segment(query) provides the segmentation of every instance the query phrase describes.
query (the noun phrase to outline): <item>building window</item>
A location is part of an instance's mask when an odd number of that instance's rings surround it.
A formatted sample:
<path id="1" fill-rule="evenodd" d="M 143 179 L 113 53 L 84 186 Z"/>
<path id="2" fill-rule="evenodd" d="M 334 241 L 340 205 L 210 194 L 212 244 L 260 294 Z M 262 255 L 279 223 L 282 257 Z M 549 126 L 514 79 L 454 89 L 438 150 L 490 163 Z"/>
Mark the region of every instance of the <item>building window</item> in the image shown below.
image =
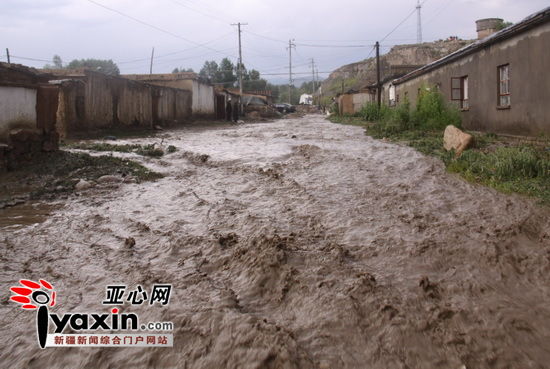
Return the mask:
<path id="1" fill-rule="evenodd" d="M 468 76 L 462 76 L 464 77 L 451 78 L 451 100 L 458 102 L 458 105 L 461 109 L 466 110 L 469 108 L 468 87 Z"/>
<path id="2" fill-rule="evenodd" d="M 498 66 L 498 79 L 499 83 L 498 86 L 498 107 L 509 107 L 511 103 L 510 102 L 510 87 L 509 64 Z"/>
<path id="3" fill-rule="evenodd" d="M 396 102 L 396 89 L 394 85 L 392 84 L 390 84 L 389 89 L 389 105 L 391 106 L 395 106 Z"/>

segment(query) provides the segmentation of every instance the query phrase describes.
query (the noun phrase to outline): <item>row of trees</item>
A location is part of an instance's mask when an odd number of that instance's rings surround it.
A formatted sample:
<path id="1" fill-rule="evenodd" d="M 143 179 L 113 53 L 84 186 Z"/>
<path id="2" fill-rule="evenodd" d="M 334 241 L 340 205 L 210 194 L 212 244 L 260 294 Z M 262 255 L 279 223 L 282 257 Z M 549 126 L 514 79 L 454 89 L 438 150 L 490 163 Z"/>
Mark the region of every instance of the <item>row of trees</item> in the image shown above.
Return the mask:
<path id="1" fill-rule="evenodd" d="M 237 87 L 238 77 L 239 65 L 232 62 L 227 58 L 223 58 L 219 64 L 215 61 L 206 61 L 200 71 L 198 76 L 215 84 L 221 85 L 225 87 Z M 248 70 L 244 64 L 242 65 L 243 81 L 243 88 L 247 90 L 266 90 L 268 83 L 266 80 L 261 78 L 260 73 L 254 69 Z"/>
<path id="2" fill-rule="evenodd" d="M 65 65 L 59 55 L 54 55 L 52 60 L 52 64 L 47 64 L 43 67 L 46 69 L 72 69 L 87 68 L 101 72 L 109 75 L 113 75 L 117 76 L 121 73 L 118 67 L 112 60 L 88 59 L 75 59 Z"/>
<path id="3" fill-rule="evenodd" d="M 238 66 L 231 62 L 228 58 L 223 58 L 219 64 L 215 61 L 206 61 L 200 71 L 198 76 L 210 82 L 227 88 L 238 86 Z M 118 76 L 120 73 L 118 66 L 111 60 L 89 59 L 75 59 L 65 65 L 59 55 L 53 55 L 52 64 L 45 64 L 44 69 L 68 69 L 87 68 L 110 75 Z M 260 72 L 254 69 L 248 70 L 243 64 L 242 68 L 243 74 L 243 88 L 246 90 L 271 90 L 275 101 L 280 102 L 288 102 L 288 85 L 277 85 L 269 83 L 265 79 L 261 78 Z M 312 82 L 303 82 L 300 87 L 292 86 L 291 91 L 291 104 L 298 104 L 300 95 L 305 93 L 310 94 L 313 89 Z M 182 67 L 173 69 L 172 73 L 190 72 L 194 72 L 192 68 L 185 68 Z"/>

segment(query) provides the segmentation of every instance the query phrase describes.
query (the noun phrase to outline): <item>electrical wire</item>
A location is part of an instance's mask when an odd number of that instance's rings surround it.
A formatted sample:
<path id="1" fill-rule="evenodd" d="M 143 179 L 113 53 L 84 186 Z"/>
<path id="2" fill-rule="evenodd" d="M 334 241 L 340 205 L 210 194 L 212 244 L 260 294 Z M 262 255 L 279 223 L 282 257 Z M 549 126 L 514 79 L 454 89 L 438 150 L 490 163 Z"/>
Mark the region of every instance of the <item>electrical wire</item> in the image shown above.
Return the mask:
<path id="1" fill-rule="evenodd" d="M 201 44 L 193 47 L 177 51 L 171 52 L 166 54 L 155 56 L 155 60 L 159 58 L 162 58 L 180 53 L 189 51 L 194 50 L 204 45 L 210 44 L 223 39 L 233 34 L 233 32 L 230 32 L 218 38 Z M 125 64 L 144 61 L 149 61 L 151 57 L 146 57 L 148 58 L 143 58 L 117 62 L 117 64 Z"/>
<path id="2" fill-rule="evenodd" d="M 411 13 L 410 13 L 396 26 L 385 36 L 378 42 L 381 42 L 387 39 L 387 37 L 391 35 L 394 32 L 404 23 L 416 12 L 416 6 Z M 425 0 L 419 5 L 422 6 L 429 0 Z"/>
<path id="3" fill-rule="evenodd" d="M 115 9 L 106 6 L 93 0 L 86 0 L 89 2 L 110 11 L 141 24 L 154 29 L 158 31 L 169 35 L 200 47 L 208 49 L 220 54 L 227 55 L 220 51 L 199 43 L 186 38 L 182 36 L 154 25 L 146 22 L 134 17 Z M 231 55 L 232 57 L 236 56 Z"/>
<path id="4" fill-rule="evenodd" d="M 180 6 L 195 12 L 202 15 L 218 21 L 225 24 L 231 23 L 230 22 L 226 20 L 221 18 L 214 15 L 209 14 L 196 9 L 190 7 L 176 0 L 170 0 L 174 3 Z"/>

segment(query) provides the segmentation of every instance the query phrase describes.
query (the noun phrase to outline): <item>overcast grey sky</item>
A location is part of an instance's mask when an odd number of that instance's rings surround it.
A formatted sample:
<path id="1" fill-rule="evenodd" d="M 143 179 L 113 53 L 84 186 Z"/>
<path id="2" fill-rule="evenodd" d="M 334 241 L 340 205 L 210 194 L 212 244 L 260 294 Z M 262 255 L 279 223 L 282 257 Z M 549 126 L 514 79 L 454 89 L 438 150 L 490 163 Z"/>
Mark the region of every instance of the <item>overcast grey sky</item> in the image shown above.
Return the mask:
<path id="1" fill-rule="evenodd" d="M 21 57 L 50 60 L 54 54 L 60 55 L 65 63 L 75 58 L 113 59 L 124 73 L 148 73 L 151 49 L 154 45 L 156 56 L 153 71 L 157 73 L 170 72 L 176 67 L 192 68 L 197 72 L 206 60 L 220 60 L 226 56 L 236 62 L 238 54 L 236 28 L 229 23 L 248 22 L 243 28 L 243 60 L 248 69 L 255 68 L 272 80 L 286 78 L 282 76 L 267 76 L 267 73 L 288 73 L 288 53 L 286 49 L 289 38 L 294 38 L 297 45 L 293 55 L 294 71 L 301 73 L 310 73 L 310 59 L 314 58 L 321 76 L 339 66 L 364 59 L 368 56 L 375 41 L 381 39 L 414 10 L 417 0 L 386 0 L 380 1 L 362 0 L 316 1 L 270 0 L 0 0 L 0 61 L 6 61 L 4 49 L 9 48 L 15 62 L 41 68 L 46 62 L 21 59 Z M 422 15 L 423 39 L 428 42 L 454 35 L 467 39 L 476 37 L 474 20 L 489 17 L 499 17 L 514 23 L 549 5 L 547 0 L 423 0 Z M 415 43 L 417 19 L 414 14 L 382 43 L 382 53 L 387 52 L 393 44 Z M 308 74 L 297 74 L 295 79 L 309 78 Z M 331 47 L 331 45 L 348 46 L 364 45 L 364 47 Z M 330 47 L 313 47 L 305 45 L 322 45 Z M 108 7 L 121 13 L 106 9 L 98 4 Z"/>

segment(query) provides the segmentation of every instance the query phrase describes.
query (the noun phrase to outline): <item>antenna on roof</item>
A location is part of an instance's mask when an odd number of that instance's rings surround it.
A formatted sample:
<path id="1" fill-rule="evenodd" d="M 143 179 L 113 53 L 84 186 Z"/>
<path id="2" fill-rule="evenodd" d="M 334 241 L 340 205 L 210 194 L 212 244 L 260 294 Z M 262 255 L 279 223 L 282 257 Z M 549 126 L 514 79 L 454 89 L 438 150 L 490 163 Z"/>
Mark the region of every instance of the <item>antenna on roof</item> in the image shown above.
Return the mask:
<path id="1" fill-rule="evenodd" d="M 421 14 L 421 7 L 420 0 L 417 0 L 417 7 L 416 5 L 417 13 L 417 43 L 422 43 L 422 33 Z"/>

